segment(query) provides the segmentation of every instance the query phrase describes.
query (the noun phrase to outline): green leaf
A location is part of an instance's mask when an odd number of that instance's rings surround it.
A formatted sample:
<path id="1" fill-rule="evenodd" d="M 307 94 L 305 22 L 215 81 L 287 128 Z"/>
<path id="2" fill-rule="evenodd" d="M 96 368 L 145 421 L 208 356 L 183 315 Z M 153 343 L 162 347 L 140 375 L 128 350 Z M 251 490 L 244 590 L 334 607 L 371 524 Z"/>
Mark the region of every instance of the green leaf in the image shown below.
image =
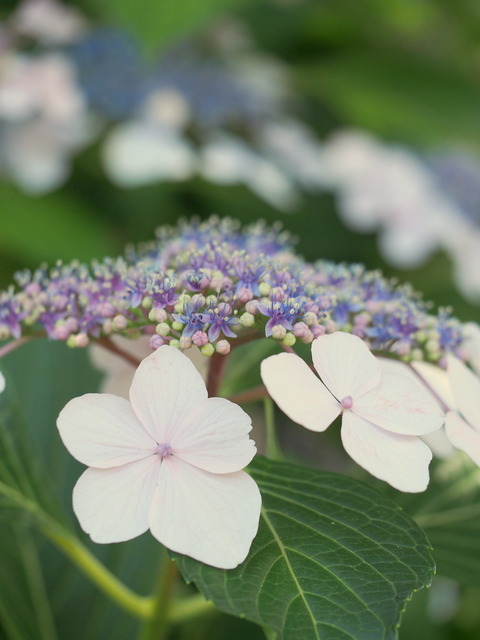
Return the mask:
<path id="1" fill-rule="evenodd" d="M 424 529 L 432 545 L 438 573 L 458 580 L 463 583 L 480 587 L 480 469 L 475 465 L 461 452 L 436 465 L 431 472 L 431 482 L 427 492 L 416 497 L 404 496 L 405 508 Z"/>
<path id="2" fill-rule="evenodd" d="M 262 493 L 263 507 L 259 530 L 246 561 L 236 569 L 227 571 L 213 568 L 183 556 L 176 556 L 181 571 L 187 581 L 193 581 L 203 593 L 224 611 L 256 622 L 276 632 L 279 640 L 393 640 L 405 602 L 414 591 L 429 584 L 434 568 L 427 539 L 419 527 L 394 504 L 369 486 L 359 481 L 339 475 L 267 460 L 257 456 L 249 468 Z"/>
<path id="3" fill-rule="evenodd" d="M 480 130 L 478 126 L 478 106 L 480 102 L 480 90 L 474 83 L 463 77 L 457 70 L 433 65 L 416 57 L 392 55 L 384 51 L 351 51 L 336 56 L 325 57 L 320 61 L 297 68 L 297 81 L 301 89 L 311 96 L 318 98 L 332 109 L 347 125 L 363 127 L 384 136 L 408 141 L 415 144 L 437 144 L 443 146 L 453 143 L 480 144 Z"/>
<path id="4" fill-rule="evenodd" d="M 196 0 L 181 0 L 177 3 L 159 0 L 108 0 L 104 4 L 104 12 L 135 34 L 141 41 L 147 53 L 154 53 L 173 40 L 183 37 L 193 30 L 201 27 L 209 20 L 217 14 L 226 12 L 245 1 L 246 0 L 204 0 L 200 2 Z"/>

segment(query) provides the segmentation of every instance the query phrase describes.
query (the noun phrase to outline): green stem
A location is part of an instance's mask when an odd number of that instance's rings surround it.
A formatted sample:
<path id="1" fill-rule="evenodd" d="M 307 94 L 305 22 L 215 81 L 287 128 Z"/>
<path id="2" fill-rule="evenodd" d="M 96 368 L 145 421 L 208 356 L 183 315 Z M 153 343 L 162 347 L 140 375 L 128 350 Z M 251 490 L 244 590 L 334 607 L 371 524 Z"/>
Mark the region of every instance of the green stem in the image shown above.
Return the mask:
<path id="1" fill-rule="evenodd" d="M 19 549 L 22 559 L 33 605 L 38 623 L 38 631 L 41 637 L 46 640 L 55 640 L 57 636 L 49 602 L 48 601 L 45 585 L 36 546 L 33 540 L 31 531 L 18 529 L 16 534 L 20 537 L 19 544 Z"/>
<path id="2" fill-rule="evenodd" d="M 264 407 L 264 411 L 266 430 L 266 457 L 271 460 L 275 460 L 280 461 L 284 459 L 278 440 L 275 428 L 274 417 L 274 407 L 272 399 L 268 396 L 263 398 Z"/>
<path id="3" fill-rule="evenodd" d="M 152 614 L 154 602 L 151 598 L 140 596 L 131 590 L 114 576 L 82 543 L 75 535 L 66 529 L 42 510 L 40 506 L 14 489 L 0 482 L 0 493 L 10 500 L 14 504 L 35 516 L 41 532 L 52 542 L 106 594 L 121 607 L 139 618 L 149 618 Z"/>
<path id="4" fill-rule="evenodd" d="M 41 527 L 42 532 L 78 567 L 91 579 L 94 584 L 119 606 L 139 618 L 147 619 L 151 616 L 154 604 L 151 598 L 138 595 L 120 581 L 73 535 L 65 531 L 58 533 L 49 528 Z"/>
<path id="5" fill-rule="evenodd" d="M 218 610 L 213 602 L 206 600 L 202 594 L 197 594 L 184 599 L 172 602 L 169 617 L 170 624 L 174 624 L 187 621 L 192 618 L 213 612 Z"/>
<path id="6" fill-rule="evenodd" d="M 146 640 L 159 640 L 164 637 L 169 625 L 185 621 L 214 610 L 216 605 L 206 600 L 201 593 L 179 601 L 171 601 L 173 589 L 178 573 L 176 565 L 165 556 L 162 566 L 162 570 L 154 597 L 139 596 L 115 577 L 82 543 L 75 535 L 57 522 L 32 500 L 13 488 L 0 481 L 0 494 L 7 498 L 9 502 L 34 516 L 39 530 L 81 570 L 92 582 L 120 607 L 141 619 L 149 621 L 144 631 L 149 634 L 144 636 Z"/>
<path id="7" fill-rule="evenodd" d="M 164 549 L 161 560 L 159 573 L 153 597 L 153 608 L 148 620 L 141 631 L 140 636 L 140 640 L 164 640 L 167 636 L 168 629 L 170 621 L 169 617 L 174 587 L 178 577 L 178 569 L 176 563 L 170 560 Z"/>
<path id="8" fill-rule="evenodd" d="M 457 523 L 462 520 L 466 521 L 478 516 L 480 513 L 480 504 L 476 504 L 474 505 L 467 505 L 446 510 L 442 512 L 430 514 L 426 513 L 414 516 L 413 517 L 420 526 L 425 528 L 428 527 L 443 526 L 446 524 Z"/>

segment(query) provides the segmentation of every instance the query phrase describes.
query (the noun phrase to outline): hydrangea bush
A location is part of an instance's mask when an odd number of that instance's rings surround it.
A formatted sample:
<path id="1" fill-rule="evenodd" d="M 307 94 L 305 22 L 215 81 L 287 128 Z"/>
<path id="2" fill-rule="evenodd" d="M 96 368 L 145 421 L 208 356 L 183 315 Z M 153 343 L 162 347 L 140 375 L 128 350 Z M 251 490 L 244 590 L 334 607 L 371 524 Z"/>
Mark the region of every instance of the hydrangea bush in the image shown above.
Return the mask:
<path id="1" fill-rule="evenodd" d="M 70 348 L 95 350 L 94 361 L 110 373 L 109 393 L 90 393 L 70 400 L 57 418 L 58 432 L 69 453 L 86 466 L 73 491 L 73 510 L 82 530 L 96 543 L 119 543 L 150 532 L 157 542 L 161 570 L 158 589 L 148 598 L 132 591 L 90 552 L 83 533 L 69 528 L 51 502 L 26 489 L 16 474 L 28 458 L 0 464 L 1 501 L 29 514 L 34 524 L 113 601 L 142 621 L 141 638 L 165 638 L 171 629 L 218 609 L 260 624 L 269 639 L 395 639 L 405 603 L 414 591 L 429 585 L 443 548 L 429 545 L 429 508 L 442 492 L 435 470 L 464 454 L 453 453 L 428 470 L 433 455 L 460 448 L 478 465 L 480 461 L 479 380 L 474 370 L 479 356 L 475 330 L 454 318 L 448 309 L 433 310 L 416 292 L 359 265 L 308 263 L 294 252 L 294 238 L 280 228 L 259 223 L 243 228 L 233 220 L 214 217 L 206 221 L 184 221 L 174 228 L 158 228 L 155 241 L 127 248 L 123 256 L 82 264 L 76 262 L 17 273 L 13 285 L 0 294 L 0 356 L 5 356 L 27 341 L 43 338 L 63 342 Z M 341 443 L 358 468 L 340 467 L 336 473 L 310 468 L 279 445 L 275 421 L 285 430 L 323 431 L 341 417 Z M 178 572 L 199 591 L 187 595 L 172 588 Z M 263 398 L 265 419 L 249 411 Z M 413 519 L 395 503 L 411 504 L 415 495 Z M 8 412 L 9 402 L 2 376 L 0 388 Z M 467 489 L 456 492 L 459 501 L 471 498 Z M 7 430 L 2 431 L 1 446 L 7 451 Z M 258 445 L 251 439 L 252 418 Z"/>

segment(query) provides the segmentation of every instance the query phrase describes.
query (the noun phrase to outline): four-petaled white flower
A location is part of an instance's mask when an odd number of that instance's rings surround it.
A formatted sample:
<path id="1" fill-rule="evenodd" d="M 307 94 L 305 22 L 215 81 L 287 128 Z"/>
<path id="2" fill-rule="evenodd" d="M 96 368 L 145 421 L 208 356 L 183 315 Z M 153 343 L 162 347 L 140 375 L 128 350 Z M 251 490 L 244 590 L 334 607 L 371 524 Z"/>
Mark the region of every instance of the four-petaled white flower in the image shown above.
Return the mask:
<path id="1" fill-rule="evenodd" d="M 458 412 L 454 410 L 447 412 L 445 425 L 446 435 L 453 445 L 468 454 L 475 463 L 480 466 L 480 380 L 463 362 L 450 354 L 447 358 L 447 370 L 448 380 L 455 404 L 452 408 L 458 408 Z"/>
<path id="2" fill-rule="evenodd" d="M 251 419 L 240 407 L 222 398 L 208 398 L 204 382 L 190 360 L 175 348 L 163 345 L 144 360 L 137 369 L 130 390 L 130 401 L 110 394 L 88 394 L 70 401 L 58 416 L 57 425 L 63 442 L 73 456 L 89 467 L 78 480 L 73 492 L 73 507 L 82 527 L 96 543 L 121 542 L 144 533 L 147 529 L 168 548 L 219 568 L 233 568 L 244 560 L 257 531 L 261 505 L 260 493 L 254 480 L 242 470 L 252 459 L 256 451 L 253 441 L 248 438 L 251 427 Z"/>
<path id="3" fill-rule="evenodd" d="M 269 393 L 281 409 L 294 421 L 313 431 L 323 432 L 342 413 L 341 438 L 347 453 L 359 464 L 375 476 L 406 492 L 424 491 L 428 484 L 428 466 L 432 456 L 430 449 L 417 436 L 431 432 L 441 427 L 444 421 L 444 414 L 420 384 L 415 385 L 409 377 L 383 370 L 381 365 L 362 340 L 351 334 L 337 332 L 316 339 L 312 344 L 313 363 L 322 380 L 318 379 L 305 362 L 294 354 L 284 353 L 269 357 L 261 365 L 262 378 Z"/>

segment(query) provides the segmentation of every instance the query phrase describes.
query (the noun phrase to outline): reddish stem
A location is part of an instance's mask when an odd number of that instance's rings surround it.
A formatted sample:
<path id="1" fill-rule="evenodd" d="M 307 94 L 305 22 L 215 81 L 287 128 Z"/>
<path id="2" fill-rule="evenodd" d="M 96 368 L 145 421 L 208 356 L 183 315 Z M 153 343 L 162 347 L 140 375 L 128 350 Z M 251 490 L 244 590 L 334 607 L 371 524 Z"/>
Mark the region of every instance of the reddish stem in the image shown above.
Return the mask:
<path id="1" fill-rule="evenodd" d="M 242 392 L 233 395 L 228 398 L 230 401 L 239 404 L 243 404 L 256 401 L 268 396 L 268 393 L 265 386 L 261 385 L 261 386 Z"/>
<path id="2" fill-rule="evenodd" d="M 207 388 L 209 397 L 217 396 L 220 385 L 227 362 L 227 356 L 215 353 L 210 357 L 210 364 L 207 382 Z"/>
<path id="3" fill-rule="evenodd" d="M 142 361 L 120 348 L 108 337 L 103 337 L 95 339 L 95 343 L 102 347 L 123 358 L 128 362 L 137 368 Z"/>
<path id="4" fill-rule="evenodd" d="M 22 337 L 12 341 L 3 346 L 0 350 L 0 359 L 20 346 L 31 339 L 31 337 Z"/>

